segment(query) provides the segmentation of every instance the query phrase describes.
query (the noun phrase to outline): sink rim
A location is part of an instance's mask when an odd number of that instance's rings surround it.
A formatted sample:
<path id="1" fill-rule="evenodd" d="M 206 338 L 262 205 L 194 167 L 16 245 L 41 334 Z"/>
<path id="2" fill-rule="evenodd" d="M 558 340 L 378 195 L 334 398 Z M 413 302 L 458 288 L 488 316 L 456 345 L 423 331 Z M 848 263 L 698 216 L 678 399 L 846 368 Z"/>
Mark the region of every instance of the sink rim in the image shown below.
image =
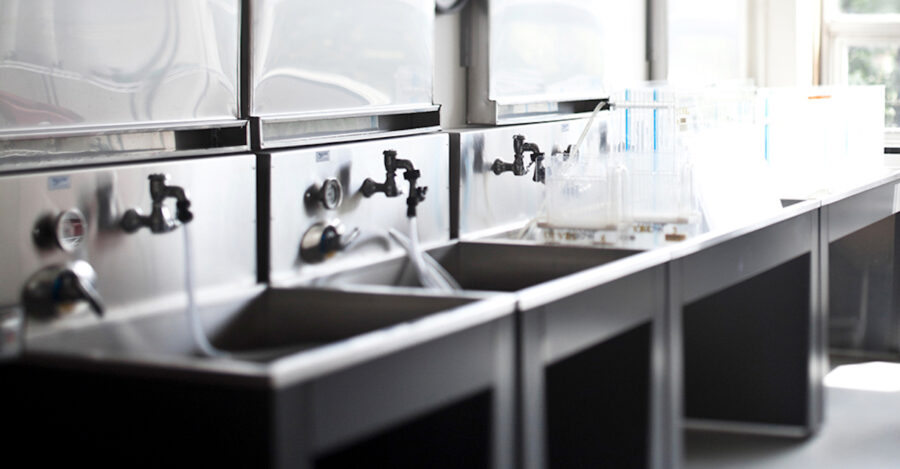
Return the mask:
<path id="1" fill-rule="evenodd" d="M 472 302 L 430 313 L 411 321 L 402 322 L 343 338 L 285 355 L 266 362 L 252 361 L 235 356 L 209 358 L 175 353 L 109 350 L 86 348 L 82 350 L 63 347 L 53 347 L 52 340 L 58 334 L 78 334 L 78 330 L 93 331 L 92 327 L 64 330 L 41 336 L 40 341 L 51 341 L 50 345 L 40 343 L 27 345 L 17 361 L 25 363 L 84 370 L 110 371 L 130 375 L 193 379 L 212 382 L 279 388 L 312 379 L 413 347 L 420 344 L 515 314 L 516 297 L 512 293 L 481 295 L 470 292 L 444 293 L 420 289 L 387 287 L 326 289 L 303 287 L 290 288 L 272 287 L 249 289 L 238 301 L 233 297 L 204 304 L 200 308 L 248 301 L 272 289 L 293 292 L 313 291 L 339 297 L 344 294 L 373 293 L 397 299 L 413 297 L 468 299 Z M 124 324 L 152 316 L 184 314 L 184 309 L 163 311 L 150 315 L 111 319 Z"/>

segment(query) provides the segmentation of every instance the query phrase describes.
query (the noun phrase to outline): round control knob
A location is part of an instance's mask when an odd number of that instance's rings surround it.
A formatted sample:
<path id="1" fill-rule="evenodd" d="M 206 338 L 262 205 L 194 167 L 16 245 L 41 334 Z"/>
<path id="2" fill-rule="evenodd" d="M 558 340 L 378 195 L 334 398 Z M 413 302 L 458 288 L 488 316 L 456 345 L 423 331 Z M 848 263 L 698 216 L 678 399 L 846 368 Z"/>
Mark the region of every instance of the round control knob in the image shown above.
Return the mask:
<path id="1" fill-rule="evenodd" d="M 311 188 L 307 193 L 307 198 L 321 202 L 324 208 L 331 210 L 337 209 L 340 205 L 342 201 L 342 195 L 343 191 L 341 183 L 336 179 L 330 178 L 325 180 L 320 188 Z"/>
<path id="2" fill-rule="evenodd" d="M 74 208 L 62 212 L 55 217 L 49 215 L 42 218 L 38 221 L 33 233 L 34 242 L 40 247 L 46 249 L 56 247 L 66 252 L 75 252 L 83 243 L 87 234 L 87 222 L 80 210 Z"/>

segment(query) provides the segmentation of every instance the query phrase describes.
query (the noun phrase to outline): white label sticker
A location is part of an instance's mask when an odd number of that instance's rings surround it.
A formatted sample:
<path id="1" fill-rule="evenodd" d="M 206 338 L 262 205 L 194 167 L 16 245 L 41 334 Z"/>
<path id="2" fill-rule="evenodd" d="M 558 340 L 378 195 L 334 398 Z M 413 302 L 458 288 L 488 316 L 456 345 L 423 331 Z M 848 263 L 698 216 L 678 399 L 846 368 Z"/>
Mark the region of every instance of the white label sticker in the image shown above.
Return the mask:
<path id="1" fill-rule="evenodd" d="M 900 183 L 894 185 L 894 190 L 893 198 L 892 213 L 897 214 L 900 210 Z"/>
<path id="2" fill-rule="evenodd" d="M 71 185 L 70 177 L 66 175 L 60 176 L 52 176 L 48 177 L 48 190 L 52 191 L 56 190 L 60 190 L 69 189 Z"/>

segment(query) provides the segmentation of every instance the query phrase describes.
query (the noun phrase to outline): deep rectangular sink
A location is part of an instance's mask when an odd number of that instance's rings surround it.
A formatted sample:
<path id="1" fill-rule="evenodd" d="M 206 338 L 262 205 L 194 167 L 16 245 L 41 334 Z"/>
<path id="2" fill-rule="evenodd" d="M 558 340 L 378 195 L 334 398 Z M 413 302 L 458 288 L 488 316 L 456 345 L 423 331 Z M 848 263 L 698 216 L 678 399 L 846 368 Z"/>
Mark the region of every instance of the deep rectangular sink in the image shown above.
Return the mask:
<path id="1" fill-rule="evenodd" d="M 476 301 L 478 297 L 460 295 L 446 296 L 406 293 L 387 294 L 299 288 L 289 289 L 270 288 L 254 296 L 198 308 L 207 336 L 214 347 L 225 353 L 224 357 L 211 360 L 201 358 L 191 338 L 187 317 L 183 310 L 126 320 L 101 321 L 95 325 L 43 335 L 29 340 L 28 351 L 37 355 L 85 356 L 159 364 L 171 359 L 183 368 L 185 360 L 205 365 L 211 361 L 225 368 L 231 362 L 271 363 L 285 357 L 400 324 L 413 322 L 436 313 L 452 310 Z M 235 368 L 236 372 L 247 369 Z"/>
<path id="2" fill-rule="evenodd" d="M 512 459 L 515 357 L 513 318 L 515 303 L 513 295 L 489 295 L 461 292 L 450 297 L 420 290 L 376 289 L 382 292 L 271 288 L 199 310 L 212 344 L 229 355 L 221 358 L 197 357 L 183 310 L 147 315 L 107 319 L 81 327 L 31 337 L 23 360 L 0 367 L 5 398 L 22 404 L 8 408 L 3 420 L 22 436 L 9 442 L 27 450 L 37 465 L 61 465 L 70 460 L 89 459 L 102 466 L 119 466 L 140 457 L 140 464 L 200 466 L 304 468 L 355 467 L 508 467 Z M 54 439 L 52 452 L 37 451 L 46 440 L 32 438 L 42 432 L 66 436 Z"/>
<path id="3" fill-rule="evenodd" d="M 640 252 L 636 250 L 590 247 L 462 241 L 427 251 L 466 290 L 513 292 L 554 279 L 618 260 Z M 315 285 L 339 286 L 344 285 L 374 285 L 417 286 L 418 282 L 408 259 L 404 257 L 352 270 L 334 273 L 316 280 Z"/>

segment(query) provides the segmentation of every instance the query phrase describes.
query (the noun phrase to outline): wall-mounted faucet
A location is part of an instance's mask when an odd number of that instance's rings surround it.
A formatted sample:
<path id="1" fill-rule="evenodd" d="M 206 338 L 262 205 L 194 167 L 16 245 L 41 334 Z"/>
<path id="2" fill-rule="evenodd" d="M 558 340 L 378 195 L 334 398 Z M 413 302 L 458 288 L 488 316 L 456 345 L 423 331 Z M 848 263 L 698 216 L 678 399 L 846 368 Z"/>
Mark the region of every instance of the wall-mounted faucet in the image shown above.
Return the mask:
<path id="1" fill-rule="evenodd" d="M 500 159 L 496 159 L 491 166 L 492 171 L 497 175 L 507 172 L 511 172 L 516 176 L 524 176 L 533 164 L 535 167 L 533 181 L 541 183 L 545 183 L 545 169 L 543 165 L 544 155 L 540 150 L 537 144 L 526 142 L 524 135 L 515 135 L 513 139 L 514 155 L 514 159 L 512 163 L 505 162 Z M 525 152 L 530 152 L 530 164 L 526 167 L 524 162 Z"/>
<path id="2" fill-rule="evenodd" d="M 148 177 L 150 194 L 152 199 L 152 207 L 150 215 L 142 215 L 138 209 L 130 209 L 124 215 L 121 222 L 122 229 L 131 234 L 143 227 L 147 227 L 154 233 L 164 233 L 174 230 L 177 226 L 164 203 L 166 198 L 176 198 L 176 213 L 175 218 L 182 224 L 186 224 L 194 218 L 189 208 L 191 203 L 182 187 L 166 185 L 167 175 L 163 174 L 153 174 Z"/>
<path id="3" fill-rule="evenodd" d="M 95 287 L 96 279 L 96 273 L 93 268 L 87 261 L 78 260 L 62 265 L 54 265 L 43 268 L 34 274 L 27 280 L 22 293 L 22 304 L 27 314 L 42 319 L 51 319 L 59 316 L 63 313 L 59 308 L 75 302 L 86 301 L 97 316 L 102 317 L 105 310 L 100 296 Z"/>
<path id="4" fill-rule="evenodd" d="M 384 164 L 386 171 L 386 178 L 384 183 L 378 183 L 370 178 L 366 179 L 361 187 L 361 191 L 365 197 L 369 197 L 378 192 L 382 192 L 388 197 L 395 197 L 401 194 L 397 187 L 395 179 L 397 169 L 404 169 L 404 178 L 409 182 L 410 190 L 407 200 L 407 217 L 416 217 L 416 206 L 425 200 L 425 196 L 427 191 L 427 187 L 416 187 L 417 179 L 421 176 L 420 171 L 415 169 L 411 161 L 396 158 L 397 152 L 393 150 L 387 150 L 383 152 L 384 156 Z"/>

